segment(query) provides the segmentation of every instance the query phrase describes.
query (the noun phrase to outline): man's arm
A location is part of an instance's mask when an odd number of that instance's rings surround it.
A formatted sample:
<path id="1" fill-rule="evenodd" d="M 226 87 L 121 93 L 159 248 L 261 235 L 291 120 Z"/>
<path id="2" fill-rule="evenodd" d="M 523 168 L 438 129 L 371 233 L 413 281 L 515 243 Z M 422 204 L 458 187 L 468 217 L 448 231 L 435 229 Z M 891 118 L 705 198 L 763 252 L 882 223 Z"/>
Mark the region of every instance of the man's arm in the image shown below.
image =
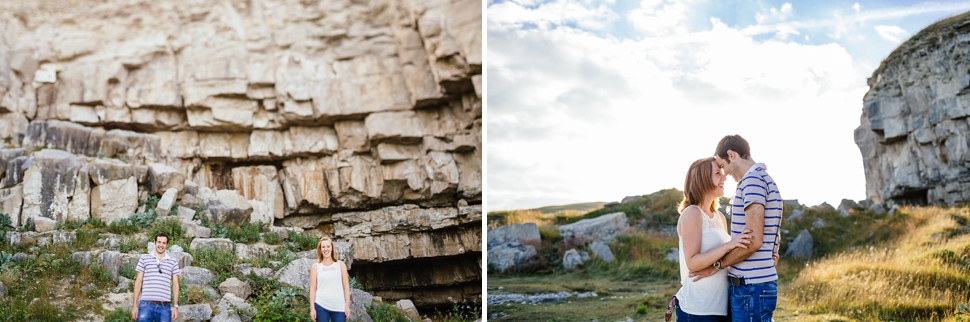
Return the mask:
<path id="1" fill-rule="evenodd" d="M 172 306 L 172 313 L 171 320 L 174 321 L 178 319 L 179 312 L 178 307 L 178 303 L 180 294 L 179 275 L 173 275 L 172 278 L 173 287 L 172 288 L 173 295 Z"/>
<path id="2" fill-rule="evenodd" d="M 133 293 L 133 301 L 132 299 L 133 306 L 131 311 L 132 319 L 137 320 L 138 312 L 138 299 L 142 288 L 143 278 L 143 272 L 137 272 Z"/>
<path id="3" fill-rule="evenodd" d="M 752 234 L 751 243 L 747 249 L 741 248 L 734 248 L 721 259 L 721 267 L 725 267 L 740 263 L 760 249 L 762 245 L 764 237 L 764 204 L 753 203 L 746 207 L 744 213 L 746 226 L 743 229 L 752 229 Z"/>

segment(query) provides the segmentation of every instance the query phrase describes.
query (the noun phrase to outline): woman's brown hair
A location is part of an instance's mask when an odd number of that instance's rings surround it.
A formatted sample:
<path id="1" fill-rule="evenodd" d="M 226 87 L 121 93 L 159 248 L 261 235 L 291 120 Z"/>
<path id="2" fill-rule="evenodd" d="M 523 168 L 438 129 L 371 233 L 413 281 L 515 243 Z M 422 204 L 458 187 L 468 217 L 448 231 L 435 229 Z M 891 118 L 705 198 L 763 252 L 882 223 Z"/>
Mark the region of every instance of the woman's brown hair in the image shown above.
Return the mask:
<path id="1" fill-rule="evenodd" d="M 711 168 L 711 164 L 715 162 L 713 157 L 698 159 L 690 165 L 685 181 L 683 193 L 684 197 L 677 211 L 682 213 L 685 208 L 691 205 L 698 205 L 703 200 L 703 196 L 708 193 L 717 188 L 716 184 L 713 181 Z M 709 209 L 713 214 L 719 206 L 719 198 L 715 198 Z"/>

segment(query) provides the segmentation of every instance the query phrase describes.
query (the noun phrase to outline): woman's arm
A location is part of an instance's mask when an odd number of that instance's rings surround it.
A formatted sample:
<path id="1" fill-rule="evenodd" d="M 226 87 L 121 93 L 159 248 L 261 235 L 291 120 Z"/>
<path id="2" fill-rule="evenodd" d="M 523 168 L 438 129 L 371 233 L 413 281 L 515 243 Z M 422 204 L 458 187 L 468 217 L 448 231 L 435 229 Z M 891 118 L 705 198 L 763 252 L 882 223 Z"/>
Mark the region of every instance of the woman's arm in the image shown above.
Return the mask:
<path id="1" fill-rule="evenodd" d="M 312 320 L 316 321 L 316 311 L 314 306 L 315 302 L 315 296 L 317 284 L 317 276 L 315 268 L 317 264 L 311 265 L 309 275 L 310 275 L 309 296 L 308 295 L 309 300 L 310 310 Z"/>
<path id="2" fill-rule="evenodd" d="M 731 250 L 737 247 L 747 248 L 746 244 L 749 244 L 751 236 L 747 230 L 729 241 L 705 252 L 701 253 L 702 235 L 703 216 L 706 215 L 697 207 L 687 207 L 681 215 L 678 224 L 678 231 L 683 242 L 683 250 L 688 270 L 691 271 L 699 271 L 708 267 L 718 260 Z"/>
<path id="3" fill-rule="evenodd" d="M 341 269 L 342 281 L 343 286 L 344 290 L 345 302 L 345 316 L 346 320 L 350 320 L 351 314 L 351 294 L 349 284 L 349 276 L 347 268 L 343 261 L 339 261 Z"/>

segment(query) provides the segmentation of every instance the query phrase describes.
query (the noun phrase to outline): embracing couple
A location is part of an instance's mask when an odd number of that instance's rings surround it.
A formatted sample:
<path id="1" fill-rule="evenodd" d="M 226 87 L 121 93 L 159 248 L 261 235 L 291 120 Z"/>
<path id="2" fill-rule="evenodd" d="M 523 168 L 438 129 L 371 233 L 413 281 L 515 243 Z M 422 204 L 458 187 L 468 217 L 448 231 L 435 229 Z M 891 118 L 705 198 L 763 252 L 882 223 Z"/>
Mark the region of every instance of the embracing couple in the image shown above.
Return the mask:
<path id="1" fill-rule="evenodd" d="M 783 202 L 778 188 L 763 163 L 757 163 L 752 159 L 747 141 L 738 135 L 728 135 L 719 142 L 714 156 L 695 161 L 688 170 L 678 224 L 680 267 L 682 287 L 672 300 L 668 312 L 668 322 L 671 307 L 676 308 L 677 321 L 771 321 L 777 302 L 777 265 Z M 731 202 L 731 225 L 718 210 L 718 198 L 724 195 L 725 175 L 730 175 L 738 183 L 734 198 Z"/>

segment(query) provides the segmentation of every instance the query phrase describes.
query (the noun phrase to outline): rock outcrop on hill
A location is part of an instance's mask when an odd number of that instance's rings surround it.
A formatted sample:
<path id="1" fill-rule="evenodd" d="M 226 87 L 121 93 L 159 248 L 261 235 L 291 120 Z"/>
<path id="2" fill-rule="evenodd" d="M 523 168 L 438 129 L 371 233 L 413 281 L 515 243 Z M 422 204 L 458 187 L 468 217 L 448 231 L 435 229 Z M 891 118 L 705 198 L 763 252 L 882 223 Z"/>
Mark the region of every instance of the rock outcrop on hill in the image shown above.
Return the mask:
<path id="1" fill-rule="evenodd" d="M 14 1 L 0 3 L 0 160 L 0 212 L 10 214 L 16 226 L 31 222 L 37 230 L 54 228 L 52 222 L 96 218 L 109 222 L 130 216 L 148 195 L 163 196 L 159 211 L 185 212 L 202 205 L 213 223 L 260 222 L 312 230 L 351 244 L 355 250 L 353 272 L 367 290 L 388 300 L 410 298 L 417 306 L 450 305 L 451 301 L 481 299 L 482 104 L 481 99 L 481 2 L 468 0 L 286 1 L 190 1 L 109 0 L 101 3 Z"/>
<path id="2" fill-rule="evenodd" d="M 964 14 L 937 23 L 919 32 L 889 55 L 868 80 L 869 92 L 865 95 L 861 124 L 855 131 L 855 140 L 861 151 L 867 182 L 867 199 L 878 205 L 911 204 L 942 204 L 951 205 L 970 201 L 970 147 L 968 143 L 970 105 L 970 75 L 966 58 L 970 53 L 970 14 Z"/>

